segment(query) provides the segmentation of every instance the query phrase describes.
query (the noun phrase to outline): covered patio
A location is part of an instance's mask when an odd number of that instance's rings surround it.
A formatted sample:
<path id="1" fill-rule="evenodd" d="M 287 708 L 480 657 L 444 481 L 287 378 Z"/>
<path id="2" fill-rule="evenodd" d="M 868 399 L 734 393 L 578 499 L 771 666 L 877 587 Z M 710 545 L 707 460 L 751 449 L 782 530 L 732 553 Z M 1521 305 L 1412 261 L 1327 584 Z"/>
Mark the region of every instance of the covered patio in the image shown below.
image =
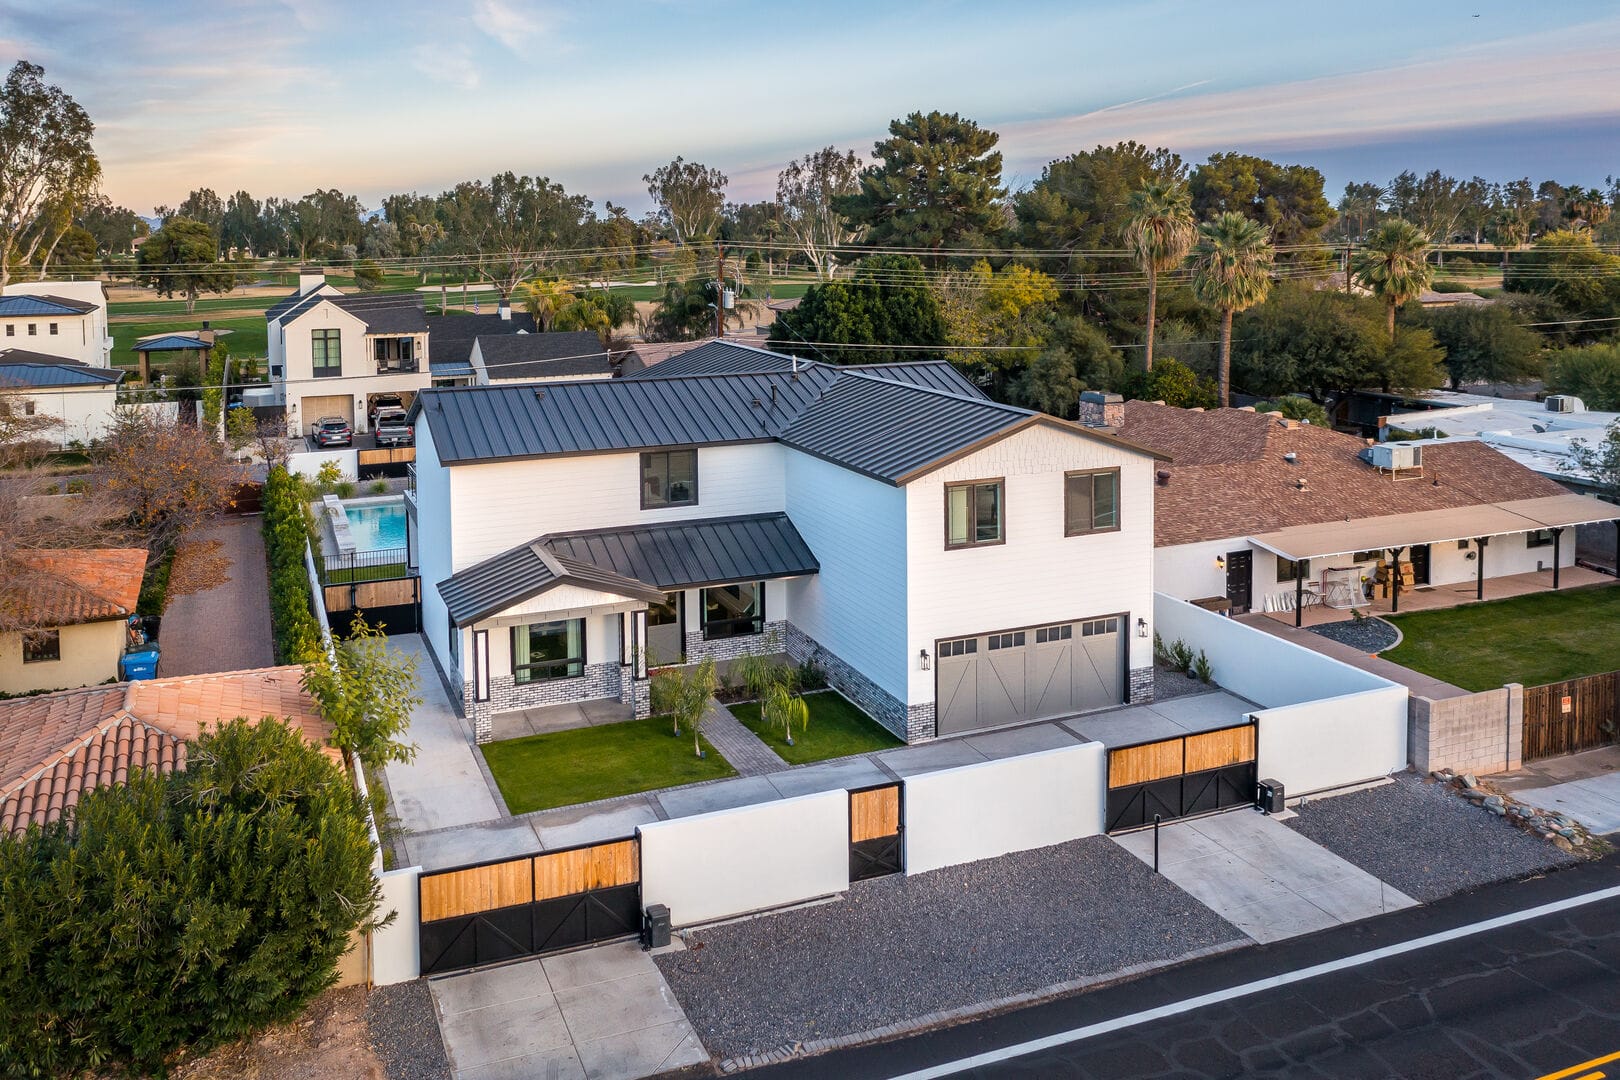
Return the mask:
<path id="1" fill-rule="evenodd" d="M 1565 531 L 1575 526 L 1612 521 L 1620 528 L 1620 507 L 1588 496 L 1569 494 L 1458 508 L 1408 513 L 1298 526 L 1250 537 L 1250 544 L 1294 565 L 1293 594 L 1282 593 L 1282 610 L 1268 610 L 1265 614 L 1301 626 L 1340 621 L 1355 611 L 1383 613 L 1429 609 L 1611 580 L 1606 575 L 1563 563 L 1573 555 L 1573 533 L 1566 540 Z M 1549 546 L 1550 567 L 1537 557 L 1537 570 L 1488 576 L 1493 541 L 1509 537 L 1535 538 L 1536 546 Z M 1472 580 L 1433 581 L 1428 572 L 1432 546 L 1449 545 L 1472 567 Z M 1356 561 L 1372 552 L 1378 552 L 1385 572 L 1375 575 Z M 1410 581 L 1415 553 L 1422 551 L 1425 580 Z M 1345 566 L 1330 566 L 1335 559 L 1345 562 Z"/>

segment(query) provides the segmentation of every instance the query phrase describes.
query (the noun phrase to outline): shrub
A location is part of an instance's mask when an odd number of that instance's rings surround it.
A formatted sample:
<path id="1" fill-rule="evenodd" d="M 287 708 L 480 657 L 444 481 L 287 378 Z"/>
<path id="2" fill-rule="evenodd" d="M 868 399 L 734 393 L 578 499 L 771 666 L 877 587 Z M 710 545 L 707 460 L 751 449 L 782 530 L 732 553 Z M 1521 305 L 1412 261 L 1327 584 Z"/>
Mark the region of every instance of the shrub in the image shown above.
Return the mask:
<path id="1" fill-rule="evenodd" d="M 401 741 L 415 708 L 421 705 L 415 666 L 409 657 L 391 655 L 386 648 L 386 635 L 356 616 L 349 637 L 335 645 L 332 659 L 321 653 L 304 664 L 303 685 L 320 705 L 323 717 L 334 726 L 332 743 L 374 768 L 387 761 L 411 761 L 417 746 Z"/>
<path id="2" fill-rule="evenodd" d="M 8 989 L 0 998 L 0 1075 L 67 1076 L 119 1067 L 147 1073 L 166 1071 L 182 1047 L 201 1051 L 293 1017 L 337 979 L 336 966 L 353 933 L 377 927 L 380 899 L 363 801 L 340 769 L 292 728 L 271 718 L 256 724 L 240 719 L 203 734 L 188 749 L 188 771 L 162 776 L 136 771 L 125 785 L 87 791 L 69 820 L 0 841 L 0 969 Z"/>
<path id="3" fill-rule="evenodd" d="M 305 492 L 303 482 L 280 465 L 270 470 L 263 491 L 263 529 L 269 573 L 270 606 L 277 658 L 279 663 L 305 663 L 323 654 L 320 631 L 311 606 L 312 600 L 305 562 L 305 552 L 314 539 L 314 524 L 304 501 Z"/>
<path id="4" fill-rule="evenodd" d="M 1189 670 L 1202 682 L 1207 684 L 1211 681 L 1213 674 L 1212 665 L 1204 651 L 1200 649 L 1196 657 L 1193 661 Z"/>
<path id="5" fill-rule="evenodd" d="M 378 479 L 369 486 L 370 493 L 375 496 L 380 496 L 388 494 L 389 487 L 387 481 L 382 479 Z"/>

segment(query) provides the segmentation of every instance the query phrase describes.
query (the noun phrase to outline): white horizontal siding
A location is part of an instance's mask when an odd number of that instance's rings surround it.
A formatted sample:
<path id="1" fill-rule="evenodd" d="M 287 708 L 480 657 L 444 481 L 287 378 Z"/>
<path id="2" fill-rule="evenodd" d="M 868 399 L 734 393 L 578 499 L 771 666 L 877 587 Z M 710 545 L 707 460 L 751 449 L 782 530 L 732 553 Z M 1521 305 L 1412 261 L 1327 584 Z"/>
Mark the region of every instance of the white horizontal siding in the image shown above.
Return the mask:
<path id="1" fill-rule="evenodd" d="M 450 473 L 440 464 L 429 425 L 420 422 L 416 428 L 416 519 L 411 525 L 418 544 L 418 566 L 422 581 L 423 637 L 444 671 L 455 681 L 460 678 L 455 657 L 451 655 L 447 609 L 436 585 L 451 576 L 452 528 Z"/>

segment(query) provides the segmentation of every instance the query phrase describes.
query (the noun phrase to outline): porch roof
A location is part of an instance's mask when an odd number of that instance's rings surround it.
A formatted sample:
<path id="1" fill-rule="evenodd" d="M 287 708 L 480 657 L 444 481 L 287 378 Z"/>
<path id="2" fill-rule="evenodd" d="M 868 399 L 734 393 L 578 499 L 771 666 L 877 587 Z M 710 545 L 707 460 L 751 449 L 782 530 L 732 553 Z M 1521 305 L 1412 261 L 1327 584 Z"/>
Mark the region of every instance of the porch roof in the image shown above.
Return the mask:
<path id="1" fill-rule="evenodd" d="M 1293 561 L 1406 546 L 1450 542 L 1620 519 L 1620 507 L 1589 496 L 1568 494 L 1543 497 L 1296 526 L 1250 537 L 1251 544 Z"/>
<path id="2" fill-rule="evenodd" d="M 564 583 L 656 603 L 670 590 L 797 576 L 819 572 L 819 563 L 785 513 L 704 519 L 546 535 L 470 567 L 437 584 L 453 622 L 460 627 L 471 624 Z"/>

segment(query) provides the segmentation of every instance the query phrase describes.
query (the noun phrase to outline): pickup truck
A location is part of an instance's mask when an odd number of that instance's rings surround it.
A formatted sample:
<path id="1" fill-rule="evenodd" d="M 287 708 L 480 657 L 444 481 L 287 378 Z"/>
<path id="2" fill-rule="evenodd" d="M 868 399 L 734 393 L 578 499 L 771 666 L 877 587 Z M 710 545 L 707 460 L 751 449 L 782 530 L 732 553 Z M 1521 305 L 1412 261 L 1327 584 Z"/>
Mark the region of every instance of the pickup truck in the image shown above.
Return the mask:
<path id="1" fill-rule="evenodd" d="M 385 408 L 377 412 L 374 422 L 373 431 L 377 447 L 410 446 L 414 444 L 414 430 L 407 420 L 407 413 L 401 408 Z"/>

